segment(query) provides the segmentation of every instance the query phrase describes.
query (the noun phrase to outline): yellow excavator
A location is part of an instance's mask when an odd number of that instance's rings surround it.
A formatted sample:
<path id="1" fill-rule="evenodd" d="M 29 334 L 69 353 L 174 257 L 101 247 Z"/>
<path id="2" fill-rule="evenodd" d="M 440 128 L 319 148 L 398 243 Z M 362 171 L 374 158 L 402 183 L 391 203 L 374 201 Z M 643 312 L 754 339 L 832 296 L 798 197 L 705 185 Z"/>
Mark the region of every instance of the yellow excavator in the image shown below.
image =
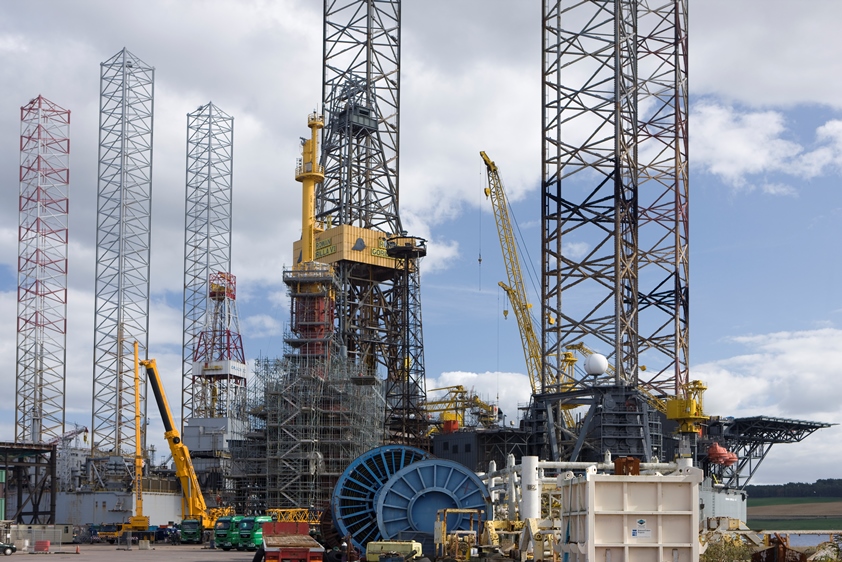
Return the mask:
<path id="1" fill-rule="evenodd" d="M 175 468 L 182 490 L 182 542 L 190 542 L 201 543 L 203 531 L 213 529 L 217 518 L 228 515 L 235 515 L 232 507 L 208 508 L 204 498 L 194 469 L 189 451 L 182 441 L 180 434 L 175 425 L 158 371 L 155 359 L 140 360 L 140 364 L 145 368 L 165 429 L 164 436 L 168 442 Z"/>

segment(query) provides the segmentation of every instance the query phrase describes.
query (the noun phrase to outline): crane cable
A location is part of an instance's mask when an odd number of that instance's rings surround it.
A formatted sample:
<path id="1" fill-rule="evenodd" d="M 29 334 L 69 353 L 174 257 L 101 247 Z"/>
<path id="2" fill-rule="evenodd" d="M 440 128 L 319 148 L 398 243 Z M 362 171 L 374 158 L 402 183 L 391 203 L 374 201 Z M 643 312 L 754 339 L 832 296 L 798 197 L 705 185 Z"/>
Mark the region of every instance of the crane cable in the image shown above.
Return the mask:
<path id="1" fill-rule="evenodd" d="M 482 243 L 482 198 L 480 194 L 480 201 L 478 207 L 478 230 L 479 228 L 478 237 L 478 289 L 481 293 L 481 281 L 482 269 L 481 271 L 482 259 L 481 249 Z M 482 188 L 483 178 L 483 174 L 482 169 L 480 169 L 478 179 L 479 177 L 480 187 Z M 482 189 L 481 189 L 476 191 L 482 194 Z"/>

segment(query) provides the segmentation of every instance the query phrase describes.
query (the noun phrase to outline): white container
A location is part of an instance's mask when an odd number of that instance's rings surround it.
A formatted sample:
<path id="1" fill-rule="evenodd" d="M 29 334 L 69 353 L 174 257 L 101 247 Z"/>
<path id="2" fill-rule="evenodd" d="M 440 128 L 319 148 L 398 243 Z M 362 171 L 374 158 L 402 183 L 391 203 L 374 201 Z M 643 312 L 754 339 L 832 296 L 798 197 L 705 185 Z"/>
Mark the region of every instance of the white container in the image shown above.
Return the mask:
<path id="1" fill-rule="evenodd" d="M 582 476 L 565 480 L 560 477 L 561 524 L 554 550 L 563 555 L 566 562 L 699 562 L 699 485 L 703 477 L 702 470 L 688 467 L 666 476 L 660 475 L 620 476 L 609 474 L 597 474 L 593 468 Z"/>

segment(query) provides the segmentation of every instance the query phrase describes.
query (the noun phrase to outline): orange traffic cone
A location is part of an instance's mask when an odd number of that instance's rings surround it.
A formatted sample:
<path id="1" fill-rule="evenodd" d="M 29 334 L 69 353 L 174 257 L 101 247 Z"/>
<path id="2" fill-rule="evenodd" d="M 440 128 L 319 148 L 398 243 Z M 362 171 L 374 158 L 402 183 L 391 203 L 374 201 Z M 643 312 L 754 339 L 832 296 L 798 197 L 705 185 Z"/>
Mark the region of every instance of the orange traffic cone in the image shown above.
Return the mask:
<path id="1" fill-rule="evenodd" d="M 76 549 L 75 553 L 77 554 L 80 554 L 80 548 L 77 544 Z"/>

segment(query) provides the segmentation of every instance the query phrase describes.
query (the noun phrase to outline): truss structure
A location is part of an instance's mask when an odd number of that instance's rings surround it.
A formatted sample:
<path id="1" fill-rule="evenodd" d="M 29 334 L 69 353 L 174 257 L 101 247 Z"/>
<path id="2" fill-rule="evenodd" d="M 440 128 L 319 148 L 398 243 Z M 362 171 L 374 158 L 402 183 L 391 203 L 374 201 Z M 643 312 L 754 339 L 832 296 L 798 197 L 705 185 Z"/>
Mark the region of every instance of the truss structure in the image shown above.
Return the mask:
<path id="1" fill-rule="evenodd" d="M 581 343 L 606 355 L 615 366 L 615 382 L 626 381 L 660 395 L 676 395 L 687 380 L 687 256 L 686 0 L 652 3 L 642 0 L 620 0 L 610 3 L 545 0 L 543 18 L 544 173 L 542 218 L 544 223 L 543 306 L 544 365 L 550 376 L 561 373 L 564 345 Z M 641 379 L 641 353 L 648 363 L 645 378 Z"/>
<path id="2" fill-rule="evenodd" d="M 398 211 L 400 46 L 400 1 L 326 0 L 324 6 L 324 26 L 323 101 L 327 119 L 323 130 L 322 157 L 326 178 L 316 192 L 316 220 L 325 229 L 345 225 L 376 233 L 371 239 L 380 239 L 380 247 L 366 249 L 372 255 L 386 256 L 385 239 L 403 232 Z M 408 418 L 423 405 L 412 388 L 424 388 L 423 353 L 419 306 L 417 312 L 406 308 L 420 301 L 420 276 L 416 265 L 405 269 L 396 258 L 387 265 L 367 260 L 343 259 L 332 263 L 339 286 L 336 301 L 336 328 L 339 348 L 360 371 L 396 381 L 406 376 L 403 364 L 407 356 L 417 357 L 411 383 L 400 386 L 411 394 L 387 401 L 386 424 L 392 424 L 401 416 Z M 414 430 L 400 441 L 419 446 L 426 442 L 426 430 L 416 421 Z M 415 319 L 417 331 L 408 343 L 403 331 L 408 325 L 407 314 Z M 414 347 L 408 352 L 404 348 L 407 344 Z M 387 404 L 400 405 L 394 410 Z"/>
<path id="3" fill-rule="evenodd" d="M 246 364 L 236 306 L 236 277 L 230 273 L 218 272 L 210 276 L 205 326 L 196 339 L 193 358 L 191 382 L 191 401 L 193 405 L 192 417 L 246 419 Z"/>
<path id="4" fill-rule="evenodd" d="M 323 106 L 329 112 L 328 127 L 323 133 L 323 164 L 327 177 L 317 197 L 317 218 L 325 223 L 352 224 L 391 233 L 401 232 L 398 213 L 400 49 L 400 0 L 373 2 L 366 0 L 324 0 L 324 15 Z"/>
<path id="5" fill-rule="evenodd" d="M 409 237 L 393 237 L 387 241 L 387 253 L 396 259 L 403 268 L 402 275 L 398 275 L 395 290 L 396 305 L 395 309 L 398 313 L 394 321 L 395 331 L 398 336 L 398 345 L 392 348 L 396 352 L 390 362 L 392 366 L 388 372 L 385 391 L 386 403 L 385 424 L 388 442 L 404 444 L 428 450 L 430 446 L 428 439 L 429 420 L 426 405 L 426 389 L 422 333 L 422 320 L 419 288 L 420 284 L 419 262 L 426 254 L 426 240 Z"/>
<path id="6" fill-rule="evenodd" d="M 98 183 L 93 391 L 91 438 L 92 454 L 135 455 L 133 342 L 139 342 L 141 356 L 146 354 L 148 342 L 149 277 L 150 251 L 154 77 L 154 69 L 124 49 L 101 65 L 100 118 Z M 146 374 L 141 370 L 141 411 L 146 416 Z"/>
<path id="7" fill-rule="evenodd" d="M 60 438 L 65 431 L 65 384 L 67 281 L 69 154 L 70 111 L 62 108 L 39 95 L 21 108 L 20 174 L 17 348 L 15 408 L 15 442 L 36 444 Z"/>
<path id="8" fill-rule="evenodd" d="M 612 2 L 545 0 L 543 10 L 543 166 L 542 371 L 545 377 L 561 379 L 567 366 L 565 350 L 572 345 L 583 345 L 607 356 L 614 369 L 608 387 L 639 386 L 647 395 L 678 396 L 688 380 L 688 305 L 687 46 L 687 0 L 619 0 Z M 571 401 L 566 396 L 543 396 L 538 409 L 547 412 L 538 425 L 556 424 L 545 434 L 558 438 L 558 448 L 549 442 L 549 449 L 562 451 L 561 441 L 582 442 L 575 427 L 560 431 L 551 410 Z M 595 379 L 581 378 L 569 390 L 584 400 L 596 400 L 605 393 L 594 389 Z M 650 450 L 639 455 L 647 459 L 656 451 Z"/>
<path id="9" fill-rule="evenodd" d="M 638 97 L 640 110 L 638 128 L 638 221 L 638 311 L 639 317 L 638 340 L 639 363 L 647 368 L 639 374 L 639 383 L 654 393 L 662 395 L 680 395 L 688 381 L 689 341 L 689 185 L 688 162 L 688 37 L 687 0 L 638 0 Z"/>
<path id="10" fill-rule="evenodd" d="M 197 414 L 197 397 L 203 392 L 194 385 L 202 385 L 201 379 L 194 378 L 192 374 L 197 341 L 207 321 L 206 315 L 210 313 L 211 322 L 218 324 L 230 315 L 230 303 L 224 300 L 209 298 L 209 277 L 218 273 L 231 271 L 231 240 L 233 165 L 233 118 L 209 102 L 187 116 L 187 167 L 185 241 L 182 394 L 182 423 Z M 208 304 L 225 306 L 226 310 L 220 317 L 209 308 Z"/>
<path id="11" fill-rule="evenodd" d="M 56 501 L 58 489 L 57 466 L 57 449 L 55 444 L 27 444 L 2 442 L 0 446 L 0 469 L 5 473 L 4 492 L 4 519 L 27 525 L 52 525 L 56 523 Z"/>
<path id="12" fill-rule="evenodd" d="M 572 2 L 545 0 L 544 7 L 543 97 L 544 167 L 542 216 L 544 241 L 542 290 L 544 361 L 550 378 L 560 378 L 564 344 L 582 342 L 609 357 L 616 367 L 617 380 L 635 380 L 638 367 L 638 258 L 637 75 L 635 34 L 637 0 L 620 0 L 616 2 Z"/>
<path id="13" fill-rule="evenodd" d="M 706 436 L 699 442 L 702 446 L 716 442 L 737 455 L 737 462 L 728 466 L 712 463 L 702 451 L 702 464 L 707 472 L 713 474 L 717 481 L 729 488 L 743 489 L 747 486 L 754 473 L 766 457 L 774 444 L 798 443 L 819 429 L 828 428 L 835 424 L 761 416 L 742 418 L 719 418 L 710 422 Z"/>

